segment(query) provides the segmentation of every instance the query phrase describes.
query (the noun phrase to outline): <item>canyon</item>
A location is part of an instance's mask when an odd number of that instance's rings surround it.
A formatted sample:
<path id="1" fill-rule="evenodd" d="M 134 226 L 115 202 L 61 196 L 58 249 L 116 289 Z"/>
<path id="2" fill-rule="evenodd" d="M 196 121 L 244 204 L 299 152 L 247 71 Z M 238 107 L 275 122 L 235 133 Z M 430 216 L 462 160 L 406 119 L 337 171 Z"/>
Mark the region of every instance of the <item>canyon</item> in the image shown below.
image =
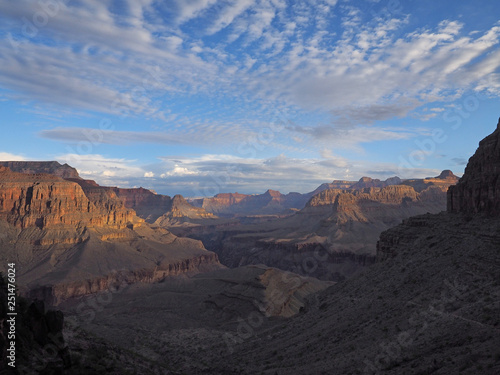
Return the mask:
<path id="1" fill-rule="evenodd" d="M 500 263 L 500 217 L 495 209 L 500 201 L 496 188 L 500 170 L 489 168 L 500 161 L 499 156 L 491 157 L 500 139 L 500 121 L 497 130 L 480 145 L 456 187 L 449 188 L 447 210 L 434 214 L 426 213 L 408 218 L 381 233 L 376 248 L 374 263 L 340 282 L 327 284 L 317 280 L 304 288 L 307 278 L 262 266 L 247 266 L 198 275 L 188 280 L 171 283 L 133 285 L 114 295 L 85 322 L 77 321 L 85 317 L 70 306 L 66 306 L 69 321 L 76 323 L 69 329 L 70 345 L 77 350 L 85 346 L 85 338 L 71 332 L 79 327 L 99 337 L 91 340 L 98 348 L 107 345 L 109 358 L 124 358 L 121 363 L 98 361 L 111 373 L 140 368 L 142 373 L 235 374 L 371 374 L 498 374 L 500 370 L 500 280 L 498 270 Z M 419 191 L 409 186 L 392 185 L 383 187 L 366 187 L 353 191 L 331 190 L 309 202 L 306 211 L 329 208 L 328 213 L 340 222 L 354 218 L 364 223 L 388 200 L 399 206 L 410 203 L 425 205 L 428 197 L 441 196 L 445 187 L 435 187 L 419 201 Z M 126 346 L 134 353 L 134 363 L 124 357 L 120 348 Z M 316 293 L 295 294 L 310 287 Z M 278 308 L 271 307 L 270 301 L 279 301 Z M 89 310 L 95 304 L 84 301 Z M 140 314 L 140 325 L 136 320 L 134 314 Z M 474 204 L 467 204 L 471 193 Z M 375 204 L 369 198 L 376 198 L 380 201 Z"/>
<path id="2" fill-rule="evenodd" d="M 500 263 L 499 122 L 495 131 L 481 142 L 460 180 L 448 170 L 433 178 L 402 180 L 393 178 L 383 181 L 367 178 L 354 182 L 327 182 L 299 208 L 260 215 L 218 211 L 220 216 L 179 196 L 164 197 L 148 190 L 104 187 L 73 175 L 65 179 L 24 165 L 22 174 L 0 166 L 0 241 L 2 261 L 16 259 L 23 295 L 57 305 L 65 312 L 65 336 L 71 361 L 68 370 L 112 373 L 188 374 L 273 374 L 388 373 L 496 374 L 500 372 L 500 282 L 498 270 Z M 280 193 L 268 192 L 266 208 L 271 200 L 280 201 Z M 150 217 L 146 207 L 160 207 Z M 234 199 L 229 193 L 219 207 Z"/>
<path id="3" fill-rule="evenodd" d="M 82 188 L 78 183 L 48 174 L 13 173 L 9 168 L 1 166 L 0 171 L 0 243 L 2 250 L 0 256 L 4 265 L 8 262 L 15 262 L 18 269 L 18 282 L 27 296 L 43 299 L 50 304 L 57 304 L 67 298 L 105 290 L 118 273 L 130 283 L 141 281 L 154 282 L 174 275 L 221 268 L 216 254 L 206 250 L 200 241 L 177 237 L 164 229 L 151 227 L 131 209 L 125 207 L 124 202 L 110 189 L 103 189 L 88 183 Z"/>
<path id="4" fill-rule="evenodd" d="M 190 225 L 179 225 L 157 222 L 177 235 L 201 240 L 208 249 L 217 253 L 222 263 L 230 268 L 251 264 L 264 264 L 304 275 L 317 277 L 326 280 L 339 281 L 351 276 L 368 265 L 374 263 L 376 258 L 376 245 L 380 234 L 405 219 L 415 215 L 427 213 L 437 213 L 446 209 L 446 190 L 457 182 L 458 178 L 450 171 L 443 171 L 439 176 L 423 179 L 402 180 L 398 178 L 391 178 L 385 181 L 375 180 L 366 177 L 357 182 L 336 181 L 321 186 L 315 195 L 310 197 L 303 208 L 283 217 L 255 216 L 213 220 L 189 220 Z"/>

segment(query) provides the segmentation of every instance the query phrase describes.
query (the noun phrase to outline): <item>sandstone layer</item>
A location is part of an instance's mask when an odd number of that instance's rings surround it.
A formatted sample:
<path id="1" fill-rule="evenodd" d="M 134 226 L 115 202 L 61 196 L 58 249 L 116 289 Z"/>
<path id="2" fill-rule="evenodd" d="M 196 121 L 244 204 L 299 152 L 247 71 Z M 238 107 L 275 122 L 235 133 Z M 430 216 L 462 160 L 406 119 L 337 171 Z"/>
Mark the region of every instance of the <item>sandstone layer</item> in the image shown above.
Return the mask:
<path id="1" fill-rule="evenodd" d="M 311 197 L 303 209 L 290 216 L 276 220 L 255 220 L 249 223 L 225 222 L 200 223 L 192 227 L 169 227 L 174 233 L 202 240 L 208 249 L 217 252 L 222 263 L 230 267 L 236 267 L 248 264 L 264 264 L 286 270 L 327 280 L 339 281 L 354 274 L 375 261 L 376 255 L 376 245 L 381 232 L 397 224 L 408 217 L 429 212 L 436 213 L 446 209 L 446 194 L 443 190 L 445 185 L 454 183 L 454 179 L 440 180 L 440 186 L 430 182 L 426 183 L 426 189 L 418 192 L 410 185 L 388 185 L 382 188 L 338 189 L 326 189 Z M 388 181 L 397 182 L 394 178 Z"/>
<path id="2" fill-rule="evenodd" d="M 193 326 L 181 332 L 165 326 L 165 335 L 149 343 L 147 353 L 140 344 L 133 347 L 134 352 L 143 354 L 164 368 L 174 363 L 174 370 L 195 374 L 215 373 L 220 374 L 331 374 L 478 374 L 495 375 L 500 373 L 500 281 L 498 269 L 500 262 L 500 213 L 496 210 L 500 198 L 496 186 L 500 173 L 494 166 L 500 162 L 500 155 L 495 152 L 498 128 L 493 137 L 487 137 L 468 164 L 461 186 L 451 189 L 448 212 L 412 217 L 381 235 L 377 255 L 379 261 L 362 272 L 311 297 L 302 312 L 285 321 L 243 314 L 238 324 L 209 330 Z M 363 199 L 359 204 L 360 211 L 348 206 L 342 211 L 353 217 L 360 214 L 370 222 L 369 208 L 376 212 L 383 208 Z M 334 210 L 335 202 L 343 200 L 341 192 L 325 194 L 328 204 L 318 204 L 309 207 Z M 347 192 L 344 198 L 355 199 L 357 195 Z M 378 190 L 382 197 L 390 196 L 391 192 Z M 194 356 L 192 348 L 200 348 Z M 95 330 L 102 329 L 102 325 L 96 325 Z M 141 333 L 142 328 L 136 328 L 135 332 Z M 442 192 L 439 186 L 432 189 Z"/>
<path id="3" fill-rule="evenodd" d="M 72 167 L 67 164 L 61 164 L 56 161 L 0 161 L 0 165 L 8 168 L 14 172 L 29 174 L 49 174 L 54 175 L 58 177 L 65 178 L 71 178 L 80 179 L 79 175 L 76 169 Z"/>
<path id="4" fill-rule="evenodd" d="M 199 241 L 178 238 L 163 228 L 153 229 L 140 218 L 119 199 L 113 190 L 101 187 L 97 184 L 80 180 L 76 183 L 53 175 L 16 173 L 5 167 L 0 167 L 0 238 L 1 256 L 3 267 L 9 262 L 16 262 L 19 285 L 25 294 L 56 304 L 67 298 L 97 292 L 107 288 L 118 274 L 129 283 L 140 281 L 153 282 L 184 273 L 194 273 L 221 267 L 216 254 L 207 251 Z"/>

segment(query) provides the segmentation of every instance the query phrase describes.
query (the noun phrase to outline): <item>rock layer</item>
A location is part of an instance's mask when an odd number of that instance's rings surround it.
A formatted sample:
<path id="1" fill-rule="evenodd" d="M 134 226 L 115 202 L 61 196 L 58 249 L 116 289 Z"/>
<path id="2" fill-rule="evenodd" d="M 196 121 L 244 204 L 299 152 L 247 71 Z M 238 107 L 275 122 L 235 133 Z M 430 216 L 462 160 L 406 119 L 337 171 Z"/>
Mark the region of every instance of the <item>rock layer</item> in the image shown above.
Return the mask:
<path id="1" fill-rule="evenodd" d="M 52 175 L 16 173 L 5 167 L 0 167 L 0 241 L 2 269 L 10 262 L 15 260 L 19 284 L 25 293 L 44 299 L 50 303 L 58 303 L 66 298 L 99 291 L 107 287 L 117 270 L 126 275 L 127 282 L 155 282 L 171 276 L 220 268 L 216 254 L 207 251 L 200 241 L 178 238 L 163 228 L 152 229 L 119 199 L 113 190 L 98 185 L 91 181 L 80 180 L 70 181 Z"/>
<path id="2" fill-rule="evenodd" d="M 65 178 L 71 178 L 80 179 L 79 175 L 76 169 L 66 164 L 61 165 L 59 162 L 55 161 L 0 161 L 0 166 L 8 167 L 11 171 L 20 173 L 31 174 L 49 174 L 54 175 L 58 177 Z"/>
<path id="3" fill-rule="evenodd" d="M 119 200 L 115 200 L 110 196 L 102 195 L 99 191 L 87 196 L 79 185 L 51 175 L 41 174 L 32 175 L 12 172 L 7 167 L 0 167 L 0 219 L 5 220 L 14 226 L 23 229 L 34 226 L 41 229 L 61 226 L 82 227 L 109 227 L 119 229 L 124 228 L 131 223 L 139 222 L 133 211 L 125 209 Z"/>
<path id="4" fill-rule="evenodd" d="M 456 186 L 450 188 L 448 192 L 448 212 L 453 213 L 476 214 L 481 213 L 492 216 L 500 216 L 500 118 L 496 130 L 480 142 L 478 148 L 473 156 L 469 160 L 464 175 Z"/>

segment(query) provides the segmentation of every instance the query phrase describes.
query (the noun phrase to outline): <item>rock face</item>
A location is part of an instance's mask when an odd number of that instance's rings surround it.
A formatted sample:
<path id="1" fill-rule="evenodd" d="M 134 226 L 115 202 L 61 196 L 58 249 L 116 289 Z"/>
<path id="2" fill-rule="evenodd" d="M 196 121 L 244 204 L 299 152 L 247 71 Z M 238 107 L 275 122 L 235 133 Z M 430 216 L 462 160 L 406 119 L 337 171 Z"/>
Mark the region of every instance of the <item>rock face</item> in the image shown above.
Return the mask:
<path id="1" fill-rule="evenodd" d="M 117 196 L 124 201 L 125 207 L 135 210 L 138 216 L 146 220 L 147 222 L 152 223 L 169 210 L 172 205 L 172 199 L 170 196 L 157 194 L 147 189 L 141 188 L 133 189 L 115 188 L 111 188 Z"/>
<path id="2" fill-rule="evenodd" d="M 184 199 L 181 195 L 177 195 L 173 198 L 165 195 L 160 195 L 155 193 L 150 190 L 142 188 L 134 188 L 128 189 L 113 187 L 103 187 L 91 180 L 73 179 L 68 179 L 79 184 L 82 188 L 87 196 L 96 201 L 113 201 L 117 205 L 122 206 L 135 211 L 138 216 L 149 223 L 154 223 L 158 220 L 164 227 L 195 219 L 201 219 L 216 218 L 216 216 L 205 211 L 204 209 L 193 206 Z"/>
<path id="3" fill-rule="evenodd" d="M 229 193 L 219 194 L 211 198 L 193 199 L 192 204 L 198 207 L 202 207 L 207 211 L 223 217 L 237 217 L 263 215 L 289 215 L 305 207 L 307 202 L 313 197 L 326 190 L 358 190 L 368 188 L 381 188 L 398 185 L 406 185 L 411 186 L 419 193 L 431 186 L 435 186 L 440 187 L 444 193 L 449 186 L 456 183 L 459 179 L 450 171 L 443 171 L 438 177 L 422 179 L 402 180 L 397 176 L 389 178 L 384 181 L 367 177 L 363 177 L 358 181 L 335 180 L 330 183 L 325 183 L 321 185 L 313 191 L 305 194 L 296 193 L 282 194 L 278 191 L 268 190 L 264 194 L 250 195 L 235 193 Z"/>
<path id="4" fill-rule="evenodd" d="M 15 356 L 16 368 L 23 374 L 36 372 L 42 374 L 64 374 L 64 369 L 71 365 L 71 358 L 63 334 L 64 317 L 62 312 L 52 310 L 46 311 L 44 303 L 40 301 L 30 301 L 16 295 L 16 311 L 15 322 L 16 332 L 15 343 L 16 351 Z M 8 315 L 7 302 L 7 289 L 8 285 L 7 280 L 0 276 L 0 320 L 1 324 L 0 335 L 0 371 L 4 374 L 11 374 L 12 367 L 8 366 L 7 351 L 10 345 L 9 332 L 10 325 L 7 321 L 13 317 Z M 51 355 L 47 356 L 44 350 L 50 347 Z"/>
<path id="5" fill-rule="evenodd" d="M 474 222 L 474 218 L 481 214 L 490 217 L 500 217 L 500 119 L 496 130 L 481 141 L 475 153 L 469 160 L 463 176 L 456 185 L 450 185 L 447 194 L 447 215 L 429 215 L 412 217 L 406 220 L 402 224 L 382 233 L 377 244 L 377 261 L 382 261 L 395 256 L 403 249 L 412 245 L 426 232 L 432 232 L 432 228 L 442 226 L 441 222 L 453 222 L 457 237 L 461 227 L 466 228 L 468 224 L 462 222 L 460 218 L 455 218 L 449 213 L 462 213 Z M 443 171 L 435 180 L 449 181 L 456 178 L 451 171 Z M 493 232 L 485 235 L 490 241 L 500 243 L 500 238 Z"/>
<path id="6" fill-rule="evenodd" d="M 406 185 L 391 185 L 381 188 L 344 189 L 330 189 L 324 190 L 312 197 L 303 209 L 293 215 L 276 220 L 263 221 L 250 224 L 234 224 L 230 226 L 214 226 L 183 228 L 183 234 L 203 241 L 207 248 L 218 253 L 222 263 L 230 267 L 235 267 L 250 264 L 263 264 L 326 280 L 339 281 L 351 276 L 375 261 L 377 240 L 382 232 L 412 216 L 429 212 L 436 213 L 446 209 L 446 194 L 441 187 L 427 184 L 427 188 L 419 193 L 413 187 Z"/>
<path id="7" fill-rule="evenodd" d="M 218 217 L 208 212 L 205 209 L 193 206 L 186 201 L 184 197 L 180 195 L 176 195 L 171 201 L 170 205 L 165 213 L 155 221 L 155 225 L 163 227 L 169 227 L 173 225 L 178 225 L 184 223 L 188 223 L 194 220 L 211 219 L 215 219 Z"/>
<path id="8" fill-rule="evenodd" d="M 0 167 L 0 218 L 21 229 L 32 227 L 37 227 L 41 229 L 62 226 L 80 227 L 84 225 L 88 227 L 105 227 L 120 229 L 139 221 L 132 210 L 125 209 L 120 201 L 111 196 L 106 196 L 97 191 L 91 195 L 86 195 L 78 184 L 70 182 L 54 176 L 42 174 L 31 175 L 11 172 L 7 167 Z"/>
<path id="9" fill-rule="evenodd" d="M 41 162 L 33 161 L 0 161 L 0 166 L 8 167 L 11 171 L 20 173 L 31 174 L 49 174 L 57 176 L 63 178 L 73 178 L 77 179 L 80 178 L 78 173 L 76 169 L 66 164 L 61 165 L 58 161 L 39 161 Z"/>
<path id="10" fill-rule="evenodd" d="M 450 170 L 443 170 L 439 176 L 435 177 L 430 177 L 423 179 L 411 179 L 402 181 L 402 184 L 408 185 L 413 187 L 417 192 L 421 192 L 431 186 L 437 187 L 446 193 L 449 187 L 456 184 L 458 182 L 459 178 L 453 174 Z"/>
<path id="11" fill-rule="evenodd" d="M 492 216 L 500 216 L 500 118 L 496 130 L 480 142 L 477 150 L 473 156 L 469 159 L 464 175 L 456 186 L 450 188 L 448 192 L 448 212 L 453 213 L 459 212 L 472 215 L 480 213 Z"/>
<path id="12" fill-rule="evenodd" d="M 383 181 L 382 181 L 378 179 L 373 179 L 369 177 L 363 177 L 356 183 L 350 186 L 350 189 L 357 189 L 377 187 L 381 188 L 384 187 L 392 185 L 397 185 L 401 184 L 402 180 L 398 177 L 396 176 Z"/>
<path id="13" fill-rule="evenodd" d="M 14 173 L 5 167 L 0 167 L 0 258 L 5 269 L 7 263 L 14 260 L 18 269 L 18 281 L 25 294 L 56 304 L 67 298 L 100 291 L 109 287 L 119 273 L 128 284 L 139 281 L 154 282 L 183 273 L 195 273 L 205 269 L 221 268 L 216 254 L 206 251 L 201 242 L 189 239 L 180 239 L 164 229 L 152 229 L 119 199 L 113 190 L 98 185 L 91 181 L 79 180 L 74 182 L 51 175 Z"/>

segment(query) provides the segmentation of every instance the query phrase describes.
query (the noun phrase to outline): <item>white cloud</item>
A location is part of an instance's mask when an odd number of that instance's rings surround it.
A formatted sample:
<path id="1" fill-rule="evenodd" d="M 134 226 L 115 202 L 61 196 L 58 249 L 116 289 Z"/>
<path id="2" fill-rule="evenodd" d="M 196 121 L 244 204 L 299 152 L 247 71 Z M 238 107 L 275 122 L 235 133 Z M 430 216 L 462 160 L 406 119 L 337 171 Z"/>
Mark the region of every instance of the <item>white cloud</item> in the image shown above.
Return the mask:
<path id="1" fill-rule="evenodd" d="M 144 178 L 146 171 L 141 167 L 136 165 L 137 161 L 119 158 L 110 158 L 97 154 L 88 154 L 84 155 L 76 154 L 63 154 L 55 157 L 61 163 L 66 163 L 77 169 L 82 178 L 94 180 L 98 183 L 105 186 L 114 186 L 127 187 L 131 186 L 131 181 Z"/>
<path id="2" fill-rule="evenodd" d="M 23 161 L 27 159 L 24 156 L 10 153 L 4 152 L 0 152 L 0 160 L 3 161 Z"/>
<path id="3" fill-rule="evenodd" d="M 401 111 L 395 104 L 406 106 L 408 102 L 418 105 L 437 100 L 446 100 L 455 88 L 497 91 L 498 79 L 494 74 L 500 66 L 498 47 L 500 27 L 494 26 L 482 33 L 463 35 L 463 25 L 457 21 L 446 20 L 433 27 L 403 33 L 409 22 L 408 16 L 395 14 L 392 18 L 377 17 L 361 23 L 363 13 L 360 9 L 330 0 L 292 3 L 273 0 L 250 0 L 217 2 L 213 0 L 178 0 L 163 5 L 150 0 L 128 1 L 125 13 L 112 12 L 108 2 L 83 1 L 78 5 L 71 3 L 64 5 L 32 39 L 24 37 L 18 20 L 31 17 L 41 9 L 37 2 L 0 0 L 1 17 L 15 32 L 13 46 L 5 39 L 0 42 L 0 77 L 6 86 L 22 98 L 108 113 L 123 113 L 165 119 L 160 98 L 167 93 L 189 95 L 202 92 L 215 97 L 225 93 L 245 100 L 250 98 L 295 105 L 306 110 L 317 109 L 339 113 L 384 106 L 396 110 L 383 116 L 398 116 Z M 209 43 L 204 36 L 227 31 L 227 42 Z M 341 33 L 332 35 L 327 26 L 341 17 L 343 28 Z M 196 19 L 200 26 L 195 33 L 183 29 L 184 25 Z M 162 71 L 160 83 L 151 76 L 151 68 Z M 244 48 L 246 57 L 240 61 L 239 51 Z M 43 39 L 52 43 L 39 43 Z"/>

